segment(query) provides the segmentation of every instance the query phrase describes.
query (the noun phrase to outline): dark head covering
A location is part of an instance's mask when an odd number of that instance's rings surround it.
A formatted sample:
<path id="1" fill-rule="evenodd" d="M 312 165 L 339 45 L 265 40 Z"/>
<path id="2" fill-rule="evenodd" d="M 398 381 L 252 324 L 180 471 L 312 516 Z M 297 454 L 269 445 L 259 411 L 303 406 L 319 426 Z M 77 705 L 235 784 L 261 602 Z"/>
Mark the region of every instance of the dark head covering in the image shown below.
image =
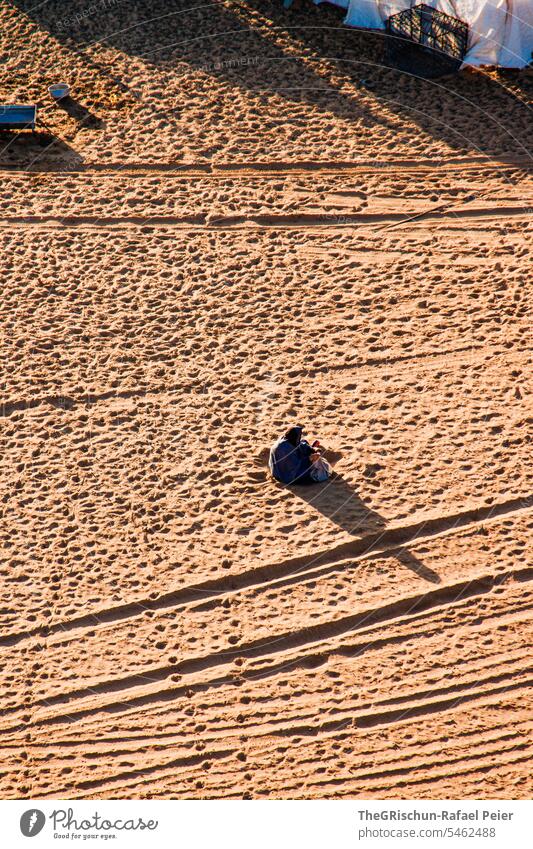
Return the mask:
<path id="1" fill-rule="evenodd" d="M 295 447 L 297 447 L 301 440 L 303 430 L 303 426 L 292 426 L 285 434 L 285 439 L 289 442 Z"/>

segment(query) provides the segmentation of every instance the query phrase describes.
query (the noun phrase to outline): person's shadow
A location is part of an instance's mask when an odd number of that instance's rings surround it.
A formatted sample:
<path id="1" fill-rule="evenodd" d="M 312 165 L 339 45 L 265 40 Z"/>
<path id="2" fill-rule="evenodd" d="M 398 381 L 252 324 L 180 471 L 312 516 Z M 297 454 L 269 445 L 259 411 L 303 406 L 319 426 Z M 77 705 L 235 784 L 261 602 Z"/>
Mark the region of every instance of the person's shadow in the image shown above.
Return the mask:
<path id="1" fill-rule="evenodd" d="M 377 549 L 393 555 L 402 565 L 416 573 L 420 577 L 432 583 L 440 583 L 440 577 L 403 546 L 399 547 L 392 542 L 389 549 L 387 542 L 387 521 L 377 512 L 369 508 L 358 494 L 355 488 L 340 475 L 333 471 L 332 477 L 323 483 L 304 486 L 293 485 L 287 488 L 332 522 L 351 535 L 363 539 L 369 536 L 369 554 Z M 374 477 L 375 467 L 367 467 L 366 477 Z M 324 454 L 328 459 L 328 451 Z"/>

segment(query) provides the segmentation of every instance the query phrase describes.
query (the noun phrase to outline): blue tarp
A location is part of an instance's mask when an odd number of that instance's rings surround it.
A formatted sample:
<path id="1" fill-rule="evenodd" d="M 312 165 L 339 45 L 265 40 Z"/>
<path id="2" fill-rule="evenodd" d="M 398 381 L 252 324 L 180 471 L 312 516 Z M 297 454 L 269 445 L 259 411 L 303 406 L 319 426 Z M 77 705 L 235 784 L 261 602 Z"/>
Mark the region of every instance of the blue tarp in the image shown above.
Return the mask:
<path id="1" fill-rule="evenodd" d="M 35 129 L 37 107 L 32 104 L 25 105 L 9 104 L 0 105 L 0 129 Z"/>

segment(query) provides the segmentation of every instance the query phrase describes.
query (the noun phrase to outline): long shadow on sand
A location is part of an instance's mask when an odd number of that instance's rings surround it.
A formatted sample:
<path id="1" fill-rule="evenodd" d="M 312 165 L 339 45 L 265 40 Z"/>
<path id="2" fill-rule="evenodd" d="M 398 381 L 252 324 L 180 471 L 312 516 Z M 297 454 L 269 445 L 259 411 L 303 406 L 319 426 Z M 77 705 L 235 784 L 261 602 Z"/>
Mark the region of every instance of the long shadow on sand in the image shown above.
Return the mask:
<path id="1" fill-rule="evenodd" d="M 72 98 L 71 96 L 67 96 L 58 101 L 56 106 L 65 112 L 81 126 L 93 129 L 101 129 L 103 126 L 103 120 L 89 110 L 86 106 Z"/>
<path id="2" fill-rule="evenodd" d="M 279 0 L 254 0 L 229 8 L 220 2 L 200 3 L 191 8 L 190 0 L 146 0 L 142 3 L 101 4 L 98 14 L 88 14 L 86 0 L 70 0 L 67 15 L 62 0 L 36 4 L 31 0 L 13 0 L 13 5 L 59 41 L 78 51 L 90 65 L 96 60 L 86 47 L 94 43 L 112 47 L 127 55 L 139 57 L 146 65 L 183 76 L 185 86 L 188 70 L 200 70 L 233 86 L 266 95 L 274 94 L 297 104 L 308 103 L 318 110 L 337 115 L 355 126 L 385 126 L 400 131 L 403 120 L 417 124 L 422 132 L 454 148 L 478 153 L 528 155 L 526 104 L 521 101 L 518 85 L 510 86 L 493 75 L 464 73 L 439 81 L 421 80 L 383 66 L 383 36 L 355 31 L 342 26 L 343 11 L 326 6 L 314 7 L 309 0 L 287 13 Z M 314 69 L 323 56 L 328 59 L 319 72 Z M 114 80 L 120 87 L 127 88 L 128 80 Z M 284 46 L 280 46 L 278 34 L 285 33 Z M 265 106 L 264 121 L 270 113 Z M 285 47 L 289 37 L 291 49 Z"/>
<path id="3" fill-rule="evenodd" d="M 91 45 L 98 44 L 112 47 L 124 54 L 140 58 L 147 66 L 174 72 L 187 83 L 188 72 L 196 70 L 248 91 L 262 93 L 275 93 L 288 100 L 312 103 L 316 108 L 369 123 L 389 124 L 385 116 L 376 116 L 355 98 L 336 90 L 335 86 L 314 72 L 312 65 L 302 63 L 300 55 L 290 55 L 250 21 L 251 9 L 229 9 L 220 2 L 203 3 L 197 0 L 198 9 L 185 0 L 178 0 L 170 5 L 166 0 L 146 0 L 135 8 L 129 3 L 103 4 L 99 15 L 87 15 L 85 0 L 70 0 L 68 16 L 64 12 L 64 4 L 58 0 L 50 0 L 37 6 L 30 0 L 13 0 L 13 5 L 47 31 L 59 42 L 76 51 L 86 64 L 108 78 L 123 91 L 128 91 L 128 79 L 118 79 L 117 74 L 96 60 Z M 272 28 L 271 36 L 275 36 L 277 28 Z"/>
<path id="4" fill-rule="evenodd" d="M 341 476 L 335 473 L 332 478 L 324 483 L 306 486 L 293 486 L 288 489 L 344 531 L 353 536 L 360 538 L 386 531 L 387 523 L 383 516 L 368 507 L 358 494 L 354 487 Z M 420 577 L 432 583 L 440 583 L 440 576 L 425 565 L 407 549 L 393 547 L 389 551 L 402 565 L 414 572 Z"/>
<path id="5" fill-rule="evenodd" d="M 9 168 L 39 171 L 63 170 L 67 167 L 75 169 L 81 166 L 83 160 L 81 156 L 65 142 L 50 132 L 24 132 L 20 133 L 12 132 L 0 132 L 0 165 L 4 168 Z"/>

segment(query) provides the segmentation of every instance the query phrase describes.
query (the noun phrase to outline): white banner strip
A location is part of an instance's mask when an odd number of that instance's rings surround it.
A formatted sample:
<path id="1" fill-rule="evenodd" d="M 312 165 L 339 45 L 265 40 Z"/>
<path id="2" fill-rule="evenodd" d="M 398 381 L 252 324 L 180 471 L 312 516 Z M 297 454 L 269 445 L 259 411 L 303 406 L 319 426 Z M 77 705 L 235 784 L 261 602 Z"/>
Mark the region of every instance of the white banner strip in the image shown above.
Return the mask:
<path id="1" fill-rule="evenodd" d="M 2 845 L 11 849 L 30 846 L 34 849 L 76 845 L 83 846 L 144 847 L 198 849 L 353 849 L 405 849 L 415 847 L 447 849 L 511 849 L 530 849 L 533 845 L 533 802 L 503 801 L 186 801 L 67 801 L 0 801 L 3 830 Z"/>

